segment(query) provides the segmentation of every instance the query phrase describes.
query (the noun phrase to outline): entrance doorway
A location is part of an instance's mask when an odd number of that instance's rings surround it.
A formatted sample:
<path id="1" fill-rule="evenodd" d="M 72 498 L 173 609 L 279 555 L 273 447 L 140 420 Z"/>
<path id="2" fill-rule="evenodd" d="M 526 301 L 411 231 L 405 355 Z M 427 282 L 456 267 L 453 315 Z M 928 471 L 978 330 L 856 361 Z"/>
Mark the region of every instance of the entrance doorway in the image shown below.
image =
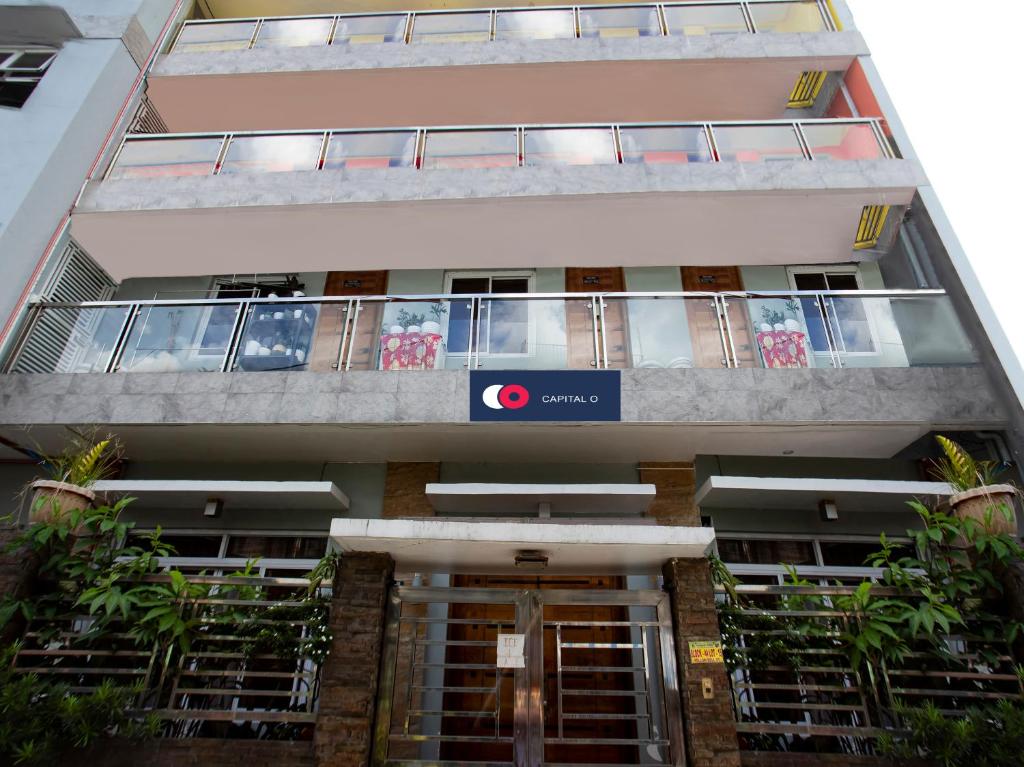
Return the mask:
<path id="1" fill-rule="evenodd" d="M 616 578 L 460 577 L 455 579 L 456 588 L 396 587 L 391 594 L 378 706 L 373 763 L 377 765 L 449 765 L 473 763 L 527 767 L 546 765 L 683 765 L 680 705 L 668 595 L 658 590 L 623 590 Z M 498 667 L 498 635 L 521 635 L 524 649 L 521 668 Z"/>

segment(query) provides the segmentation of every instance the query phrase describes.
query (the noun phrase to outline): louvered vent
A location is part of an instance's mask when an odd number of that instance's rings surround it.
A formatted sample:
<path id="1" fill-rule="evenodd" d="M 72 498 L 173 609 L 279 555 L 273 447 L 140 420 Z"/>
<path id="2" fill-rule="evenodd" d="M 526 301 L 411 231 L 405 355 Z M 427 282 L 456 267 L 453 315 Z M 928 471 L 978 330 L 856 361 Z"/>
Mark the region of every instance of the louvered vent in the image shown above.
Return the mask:
<path id="1" fill-rule="evenodd" d="M 41 312 L 12 367 L 13 372 L 35 373 L 44 372 L 69 372 L 74 369 L 76 361 L 68 355 L 67 350 L 88 348 L 84 340 L 92 337 L 95 324 L 100 321 L 102 312 L 54 308 Z M 62 253 L 58 264 L 47 281 L 41 293 L 44 302 L 71 303 L 107 300 L 114 293 L 115 283 L 77 244 L 71 241 Z M 72 339 L 77 336 L 83 337 L 83 343 L 77 343 Z"/>
<path id="2" fill-rule="evenodd" d="M 143 97 L 142 101 L 128 129 L 128 134 L 151 134 L 170 133 L 168 127 L 147 97 Z"/>

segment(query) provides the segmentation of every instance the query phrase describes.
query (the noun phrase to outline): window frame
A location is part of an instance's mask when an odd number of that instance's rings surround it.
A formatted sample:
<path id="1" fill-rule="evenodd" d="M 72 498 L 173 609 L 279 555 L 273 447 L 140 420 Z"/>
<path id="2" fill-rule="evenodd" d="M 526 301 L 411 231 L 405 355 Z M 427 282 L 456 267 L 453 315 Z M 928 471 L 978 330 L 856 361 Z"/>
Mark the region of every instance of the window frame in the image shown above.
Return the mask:
<path id="1" fill-rule="evenodd" d="M 527 289 L 525 295 L 534 294 L 536 285 L 536 270 L 468 270 L 446 271 L 444 277 L 444 293 L 452 294 L 453 281 L 460 279 L 488 279 L 488 294 L 492 293 L 494 279 L 527 279 Z M 473 356 L 480 358 L 497 359 L 528 359 L 536 356 L 536 320 L 533 302 L 524 298 L 527 308 L 527 352 L 508 352 L 494 353 L 480 349 L 473 349 Z M 449 352 L 447 356 L 460 359 L 469 359 L 469 352 Z M 490 335 L 490 311 L 488 306 L 487 342 L 489 347 Z M 483 339 L 477 338 L 478 343 Z"/>
<path id="2" fill-rule="evenodd" d="M 7 109 L 22 109 L 28 102 L 46 73 L 52 65 L 59 50 L 48 46 L 28 46 L 0 46 L 0 85 L 7 83 L 24 83 L 31 84 L 31 89 L 20 104 L 0 104 L 0 108 Z M 33 55 L 48 54 L 48 58 L 41 64 L 30 67 L 18 67 L 17 62 L 23 55 Z"/>
<path id="3" fill-rule="evenodd" d="M 853 276 L 857 284 L 856 291 L 864 290 L 862 273 L 856 263 L 846 265 L 799 265 L 786 267 L 787 279 L 790 288 L 795 291 L 799 289 L 796 284 L 796 276 L 803 274 L 820 274 L 824 276 L 827 282 L 829 275 L 836 275 Z M 865 318 L 874 348 L 874 351 L 858 351 L 838 350 L 838 354 L 844 357 L 854 357 L 865 358 L 882 356 L 882 347 L 873 313 L 868 310 L 868 305 L 863 304 Z M 811 348 L 816 357 L 831 359 L 833 355 L 829 350 L 821 351 Z"/>

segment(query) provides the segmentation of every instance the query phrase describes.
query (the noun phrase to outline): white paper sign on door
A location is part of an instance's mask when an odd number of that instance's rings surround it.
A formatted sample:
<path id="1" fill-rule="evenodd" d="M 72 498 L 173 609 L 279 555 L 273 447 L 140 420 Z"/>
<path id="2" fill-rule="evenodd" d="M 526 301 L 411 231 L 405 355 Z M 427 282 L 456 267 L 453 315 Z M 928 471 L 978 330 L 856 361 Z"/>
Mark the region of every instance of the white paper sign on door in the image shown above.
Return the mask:
<path id="1" fill-rule="evenodd" d="M 525 646 L 525 634 L 497 634 L 497 668 L 525 668 L 524 650 Z"/>

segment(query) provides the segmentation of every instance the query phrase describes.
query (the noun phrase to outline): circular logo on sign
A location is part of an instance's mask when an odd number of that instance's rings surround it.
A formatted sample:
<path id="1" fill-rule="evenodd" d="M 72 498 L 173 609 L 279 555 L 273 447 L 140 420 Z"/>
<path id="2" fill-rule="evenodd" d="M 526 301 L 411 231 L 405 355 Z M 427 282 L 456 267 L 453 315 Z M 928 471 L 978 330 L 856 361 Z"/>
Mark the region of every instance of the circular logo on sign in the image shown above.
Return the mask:
<path id="1" fill-rule="evenodd" d="M 504 409 L 518 409 L 523 407 L 529 402 L 529 393 L 526 388 L 519 384 L 503 385 L 498 384 L 486 387 L 482 393 L 482 401 L 489 408 L 497 410 Z"/>

